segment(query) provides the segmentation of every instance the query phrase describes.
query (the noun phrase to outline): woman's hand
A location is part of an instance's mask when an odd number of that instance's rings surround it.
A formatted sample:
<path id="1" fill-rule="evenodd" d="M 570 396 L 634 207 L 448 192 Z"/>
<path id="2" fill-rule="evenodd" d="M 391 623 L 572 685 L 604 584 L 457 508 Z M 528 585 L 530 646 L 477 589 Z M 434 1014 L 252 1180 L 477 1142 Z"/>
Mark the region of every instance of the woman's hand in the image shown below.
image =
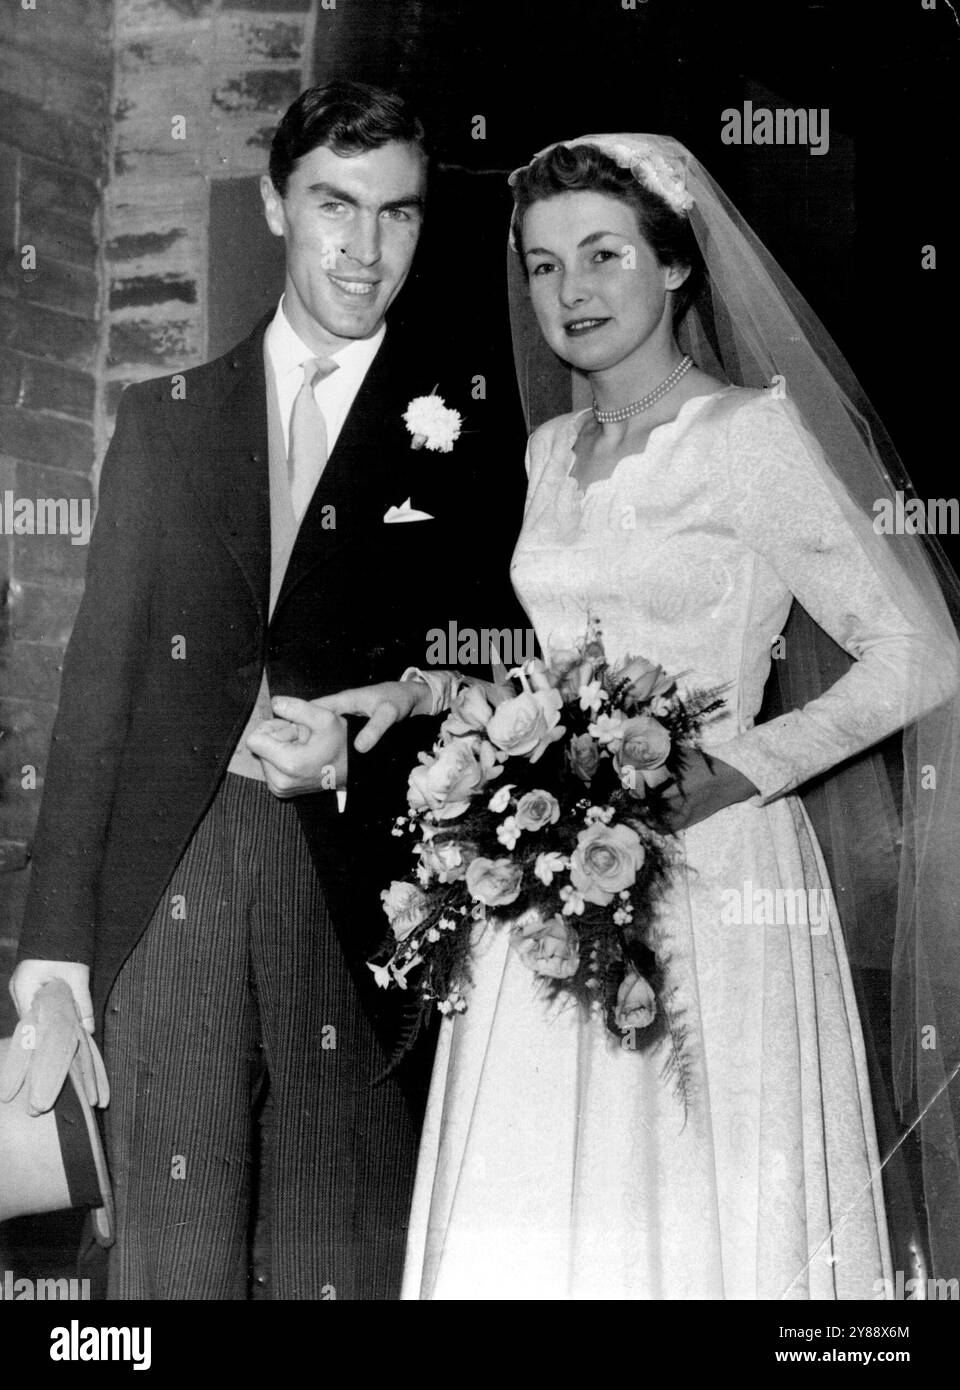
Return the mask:
<path id="1" fill-rule="evenodd" d="M 758 788 L 737 770 L 720 759 L 693 748 L 683 748 L 680 770 L 675 781 L 664 789 L 661 800 L 667 810 L 667 828 L 674 832 L 685 830 L 706 819 L 727 806 L 741 802 L 757 794 Z"/>
<path id="2" fill-rule="evenodd" d="M 429 714 L 432 707 L 432 693 L 429 686 L 419 681 L 386 682 L 348 690 L 313 700 L 311 704 L 339 715 L 366 715 L 367 721 L 354 741 L 354 748 L 361 753 L 369 751 L 378 743 L 385 732 L 395 723 L 415 715 Z"/>

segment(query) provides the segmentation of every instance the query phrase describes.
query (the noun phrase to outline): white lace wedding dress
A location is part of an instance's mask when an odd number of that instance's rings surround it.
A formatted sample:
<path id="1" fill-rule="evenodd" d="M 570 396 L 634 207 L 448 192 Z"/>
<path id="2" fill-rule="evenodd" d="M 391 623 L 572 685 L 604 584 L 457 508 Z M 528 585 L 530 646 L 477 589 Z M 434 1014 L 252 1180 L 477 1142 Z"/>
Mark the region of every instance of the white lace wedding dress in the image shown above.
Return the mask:
<path id="1" fill-rule="evenodd" d="M 488 929 L 477 950 L 468 1010 L 442 1027 L 420 1157 L 402 1297 L 409 1299 L 872 1299 L 891 1272 L 877 1150 L 862 1038 L 840 926 L 832 906 L 822 922 L 750 921 L 755 890 L 830 890 L 822 857 L 794 786 L 886 735 L 939 692 L 936 640 L 907 622 L 806 453 L 816 447 L 788 404 L 769 393 L 730 387 L 686 402 L 675 420 L 654 430 L 643 454 L 622 459 L 612 477 L 582 490 L 570 474 L 579 415 L 552 420 L 530 439 L 526 516 L 513 561 L 513 580 L 544 649 L 575 645 L 592 614 L 599 617 L 609 658 L 640 654 L 696 686 L 729 682 L 727 710 L 705 744 L 749 777 L 761 795 L 722 811 L 681 835 L 685 865 L 660 905 L 659 929 L 686 1032 L 692 1085 L 686 1109 L 660 1075 L 665 1054 L 623 1051 L 598 1021 L 546 1003 L 502 930 Z M 802 710 L 754 728 L 775 642 L 794 597 L 857 661 L 837 685 Z M 746 896 L 742 925 L 730 918 L 731 892 Z"/>

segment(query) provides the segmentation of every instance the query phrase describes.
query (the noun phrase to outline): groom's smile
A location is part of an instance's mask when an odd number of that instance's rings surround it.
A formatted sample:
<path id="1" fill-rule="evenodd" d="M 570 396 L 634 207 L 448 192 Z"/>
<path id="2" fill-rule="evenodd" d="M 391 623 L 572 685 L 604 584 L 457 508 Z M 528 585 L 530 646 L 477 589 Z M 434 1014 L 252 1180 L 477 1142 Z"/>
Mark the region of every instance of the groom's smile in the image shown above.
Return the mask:
<path id="1" fill-rule="evenodd" d="M 373 294 L 379 282 L 378 280 L 363 280 L 351 279 L 331 273 L 329 277 L 333 283 L 346 293 L 353 296 L 368 296 Z"/>
<path id="2" fill-rule="evenodd" d="M 268 226 L 286 242 L 285 310 L 295 331 L 321 355 L 330 354 L 347 341 L 370 337 L 378 331 L 389 307 L 407 277 L 419 237 L 426 180 L 425 162 L 417 146 L 393 141 L 376 149 L 341 155 L 328 146 L 318 146 L 298 160 L 282 197 L 267 177 L 261 185 Z"/>

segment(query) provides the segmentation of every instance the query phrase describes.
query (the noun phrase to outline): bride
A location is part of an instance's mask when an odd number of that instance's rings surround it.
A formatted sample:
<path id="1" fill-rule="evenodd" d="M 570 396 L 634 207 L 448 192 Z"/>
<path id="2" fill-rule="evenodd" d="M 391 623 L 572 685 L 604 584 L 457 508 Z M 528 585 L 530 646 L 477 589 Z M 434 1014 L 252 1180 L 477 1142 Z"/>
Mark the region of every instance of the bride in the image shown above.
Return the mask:
<path id="1" fill-rule="evenodd" d="M 841 923 L 856 895 L 840 903 L 798 789 L 909 724 L 896 971 L 901 1093 L 925 1107 L 927 1179 L 941 1190 L 949 1108 L 935 1094 L 954 1058 L 956 1023 L 945 1018 L 937 1060 L 923 1056 L 916 1030 L 940 1003 L 933 955 L 948 929 L 929 904 L 944 887 L 939 864 L 920 854 L 957 836 L 957 797 L 946 753 L 956 747 L 957 643 L 932 565 L 917 538 L 878 538 L 869 520 L 871 501 L 890 492 L 895 456 L 845 362 L 799 295 L 694 158 L 670 138 L 589 135 L 550 147 L 513 175 L 513 336 L 530 420 L 539 423 L 527 451 L 528 494 L 511 576 L 544 651 L 575 647 L 591 618 L 599 621 L 610 661 L 641 655 L 699 687 L 726 685 L 726 705 L 668 797 L 683 864 L 658 905 L 656 931 L 685 1027 L 692 1082 L 686 1109 L 662 1078 L 663 1056 L 618 1048 L 604 1027 L 575 1008 L 548 1007 L 504 930 L 489 926 L 475 947 L 469 1007 L 441 1025 L 412 1211 L 404 1287 L 405 1299 L 857 1299 L 881 1297 L 892 1268 L 864 1044 Z M 393 718 L 445 708 L 455 687 L 452 675 L 429 670 L 319 703 L 373 718 L 361 748 Z M 874 808 L 842 797 L 829 831 L 831 864 L 842 865 L 844 837 L 860 836 Z M 774 658 L 790 668 L 797 707 L 755 723 Z M 800 889 L 824 911 L 787 922 L 752 908 L 757 889 L 768 902 Z M 783 630 L 795 599 L 809 626 L 783 649 Z M 833 685 L 823 674 L 834 643 L 853 659 Z M 940 756 L 941 786 L 924 801 L 920 776 Z"/>

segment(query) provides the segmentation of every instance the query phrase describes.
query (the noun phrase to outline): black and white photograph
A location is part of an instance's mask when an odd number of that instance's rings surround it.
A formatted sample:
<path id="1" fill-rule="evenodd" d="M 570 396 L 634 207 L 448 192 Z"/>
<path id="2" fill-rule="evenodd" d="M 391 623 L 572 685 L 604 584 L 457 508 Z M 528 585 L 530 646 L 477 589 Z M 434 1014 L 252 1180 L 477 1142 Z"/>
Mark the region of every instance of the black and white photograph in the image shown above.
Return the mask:
<path id="1" fill-rule="evenodd" d="M 512 0 L 3 0 L 0 90 L 0 1298 L 47 1320 L 28 1346 L 31 1366 L 95 1361 L 160 1372 L 178 1352 L 168 1306 L 202 1303 L 227 1338 L 282 1314 L 214 1309 L 210 1303 L 653 1302 L 671 1342 L 734 1312 L 769 1374 L 786 1362 L 916 1363 L 948 1312 L 905 1305 L 960 1301 L 960 506 L 952 383 L 958 303 L 953 173 L 960 76 L 960 12 L 949 0 Z"/>

